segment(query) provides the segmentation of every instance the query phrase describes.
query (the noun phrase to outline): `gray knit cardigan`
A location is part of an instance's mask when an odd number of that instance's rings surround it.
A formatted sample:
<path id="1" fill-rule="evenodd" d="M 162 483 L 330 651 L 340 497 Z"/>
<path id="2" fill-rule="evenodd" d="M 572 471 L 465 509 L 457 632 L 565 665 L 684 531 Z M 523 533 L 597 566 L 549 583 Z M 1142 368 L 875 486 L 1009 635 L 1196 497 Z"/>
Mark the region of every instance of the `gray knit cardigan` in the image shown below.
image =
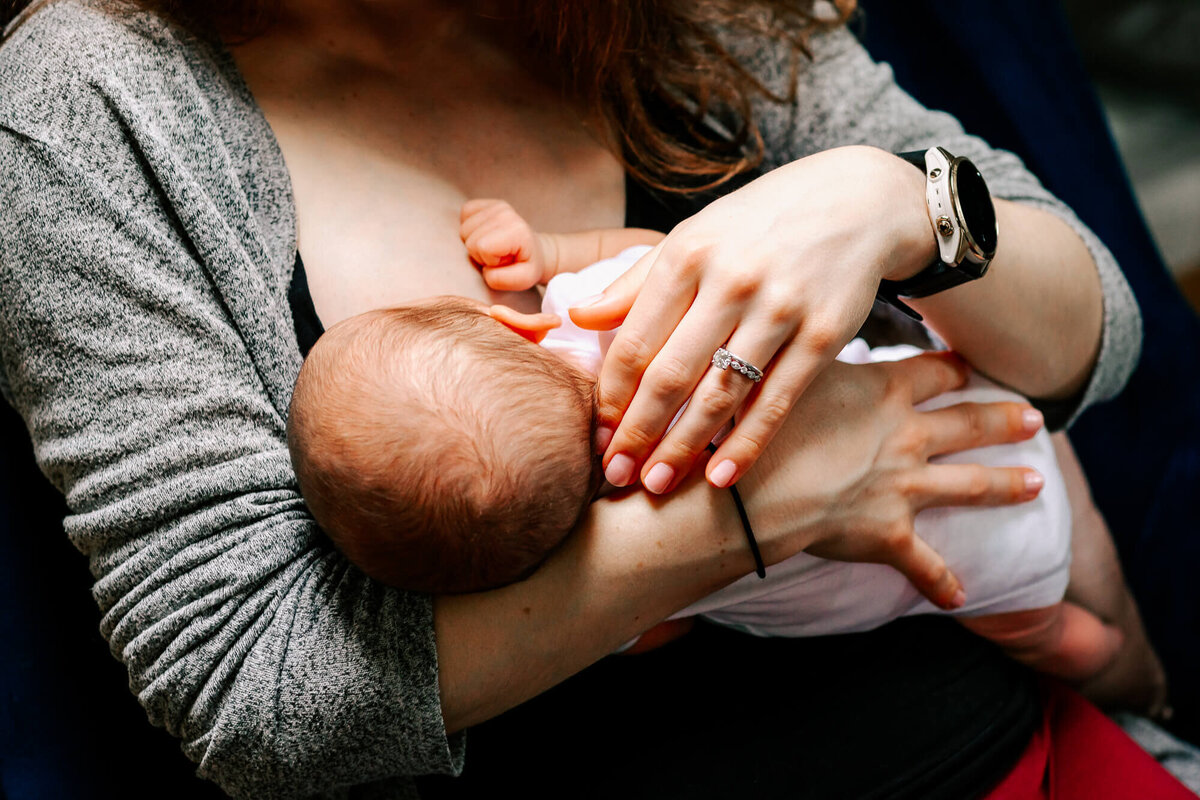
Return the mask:
<path id="1" fill-rule="evenodd" d="M 226 52 L 145 14 L 111 16 L 80 0 L 61 0 L 34 14 L 0 50 L 0 388 L 26 421 L 40 468 L 68 499 L 66 533 L 90 561 L 104 634 L 152 722 L 176 735 L 202 775 L 238 797 L 413 796 L 412 775 L 458 771 L 464 755 L 463 737 L 447 737 L 440 713 L 430 598 L 374 584 L 346 562 L 321 536 L 301 501 L 285 443 L 285 415 L 301 362 L 286 294 L 296 252 L 295 216 L 288 173 L 271 131 Z M 1106 297 L 1103 342 L 1098 366 L 1079 408 L 1115 394 L 1130 374 L 1141 344 L 1137 305 L 1109 253 L 1016 159 L 964 134 L 953 118 L 921 109 L 844 31 L 817 38 L 814 62 L 801 70 L 798 109 L 765 104 L 758 110 L 773 166 L 837 145 L 864 143 L 899 152 L 937 143 L 974 159 L 996 195 L 1044 208 L 1062 217 L 1085 239 L 1099 267 Z M 739 41 L 750 64 L 779 88 L 789 73 L 783 55 Z"/>

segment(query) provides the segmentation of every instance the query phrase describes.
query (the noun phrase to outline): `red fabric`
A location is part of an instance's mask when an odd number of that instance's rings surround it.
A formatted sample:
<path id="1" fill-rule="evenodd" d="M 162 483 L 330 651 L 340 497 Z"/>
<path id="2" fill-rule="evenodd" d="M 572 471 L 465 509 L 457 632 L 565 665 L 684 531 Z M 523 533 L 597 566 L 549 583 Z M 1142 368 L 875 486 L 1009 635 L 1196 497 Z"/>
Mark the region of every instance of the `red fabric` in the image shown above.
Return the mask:
<path id="1" fill-rule="evenodd" d="M 1193 800 L 1197 797 L 1140 748 L 1123 730 L 1081 696 L 1060 683 L 1048 679 L 1043 682 L 1043 722 L 1015 767 L 984 800 L 1082 800 L 1134 798 L 1138 800 Z"/>

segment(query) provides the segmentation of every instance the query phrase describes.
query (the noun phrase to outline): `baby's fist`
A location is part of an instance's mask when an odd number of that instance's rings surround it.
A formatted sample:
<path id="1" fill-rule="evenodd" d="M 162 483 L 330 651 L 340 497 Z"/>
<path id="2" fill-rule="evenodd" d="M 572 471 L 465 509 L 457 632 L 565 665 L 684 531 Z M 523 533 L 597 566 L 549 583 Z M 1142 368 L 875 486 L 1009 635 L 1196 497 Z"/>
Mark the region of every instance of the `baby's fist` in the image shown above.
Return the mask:
<path id="1" fill-rule="evenodd" d="M 506 201 L 493 199 L 473 199 L 463 205 L 460 220 L 460 235 L 471 259 L 481 270 L 485 282 L 491 289 L 499 291 L 518 291 L 525 290 L 545 281 L 546 263 L 540 238 L 520 215 Z"/>

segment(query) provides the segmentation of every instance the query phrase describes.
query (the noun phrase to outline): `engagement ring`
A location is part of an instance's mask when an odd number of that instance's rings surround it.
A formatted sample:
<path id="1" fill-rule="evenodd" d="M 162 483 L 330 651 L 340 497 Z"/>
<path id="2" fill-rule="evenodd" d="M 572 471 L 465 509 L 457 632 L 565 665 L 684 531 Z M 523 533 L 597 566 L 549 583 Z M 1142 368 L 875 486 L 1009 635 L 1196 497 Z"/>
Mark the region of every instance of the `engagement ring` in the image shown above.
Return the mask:
<path id="1" fill-rule="evenodd" d="M 731 353 L 723 347 L 717 349 L 712 358 L 712 366 L 722 370 L 731 368 L 757 383 L 763 378 L 763 371 Z"/>

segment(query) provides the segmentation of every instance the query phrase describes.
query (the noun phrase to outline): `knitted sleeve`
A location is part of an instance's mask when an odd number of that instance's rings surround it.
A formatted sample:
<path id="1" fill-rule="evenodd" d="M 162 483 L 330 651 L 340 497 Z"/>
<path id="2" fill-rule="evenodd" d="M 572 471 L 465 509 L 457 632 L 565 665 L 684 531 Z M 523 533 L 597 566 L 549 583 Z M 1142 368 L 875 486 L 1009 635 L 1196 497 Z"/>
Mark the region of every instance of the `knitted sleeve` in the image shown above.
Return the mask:
<path id="1" fill-rule="evenodd" d="M 5 394 L 27 424 L 40 468 L 67 498 L 66 533 L 90 561 L 104 634 L 151 722 L 177 736 L 200 773 L 236 797 L 273 798 L 337 794 L 357 784 L 393 782 L 389 797 L 411 791 L 411 775 L 460 770 L 462 737 L 447 737 L 442 721 L 430 597 L 395 591 L 367 579 L 328 544 L 307 512 L 298 491 L 285 440 L 286 399 L 278 397 L 300 364 L 272 354 L 255 324 L 292 333 L 267 255 L 246 248 L 236 232 L 256 224 L 230 202 L 214 202 L 215 189 L 162 155 L 179 149 L 162 137 L 181 125 L 165 94 L 151 97 L 147 64 L 134 64 L 129 92 L 101 73 L 45 66 L 63 54 L 92 48 L 92 64 L 103 64 L 104 42 L 112 64 L 128 65 L 146 43 L 129 42 L 65 2 L 49 6 L 0 51 L 0 354 Z M 207 139 L 187 138 L 213 149 L 189 163 L 221 165 L 218 130 Z M 173 61 L 152 48 L 146 56 L 162 74 Z M 204 103 L 183 93 L 181 103 L 199 115 Z M 181 60 L 180 85 L 187 87 L 191 67 Z M 52 15 L 60 15 L 64 27 L 54 36 Z"/>

